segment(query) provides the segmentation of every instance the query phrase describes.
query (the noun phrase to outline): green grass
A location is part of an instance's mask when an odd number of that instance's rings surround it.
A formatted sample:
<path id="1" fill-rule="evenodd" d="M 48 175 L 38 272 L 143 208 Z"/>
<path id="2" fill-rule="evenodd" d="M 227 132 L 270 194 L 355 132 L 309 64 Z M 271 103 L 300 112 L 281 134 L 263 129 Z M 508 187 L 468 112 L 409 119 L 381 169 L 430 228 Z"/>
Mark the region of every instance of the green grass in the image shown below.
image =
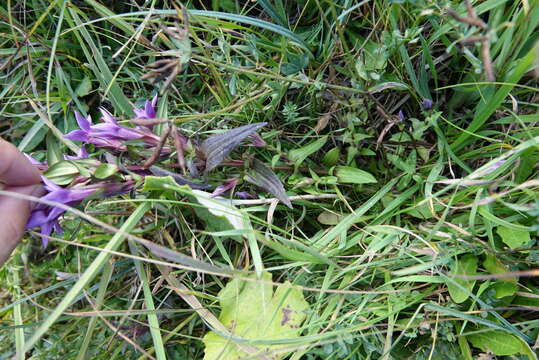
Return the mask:
<path id="1" fill-rule="evenodd" d="M 177 12 L 172 1 L 113 1 L 8 1 L 0 4 L 0 75 L 0 135 L 42 161 L 58 150 L 71 155 L 81 146 L 61 136 L 77 127 L 73 113 L 91 114 L 98 120 L 97 108 L 102 105 L 124 120 L 133 116 L 132 109 L 160 92 L 158 114 L 173 121 L 190 139 L 203 139 L 215 132 L 257 122 L 269 123 L 259 132 L 268 146 L 232 152 L 230 159 L 246 160 L 253 156 L 272 167 L 292 199 L 293 210 L 280 203 L 257 201 L 237 202 L 246 228 L 222 231 L 213 228 L 203 205 L 187 189 L 163 184 L 113 198 L 90 200 L 62 218 L 63 232 L 43 250 L 36 234 L 29 232 L 8 263 L 0 269 L 0 359 L 204 359 L 204 337 L 211 329 L 239 346 L 246 358 L 335 359 L 492 359 L 536 359 L 539 318 L 538 177 L 539 149 L 538 72 L 539 1 L 474 0 L 475 13 L 489 26 L 485 30 L 456 20 L 446 12 L 449 8 L 467 17 L 465 4 L 458 1 L 284 1 L 280 0 L 188 2 L 191 53 L 159 29 L 174 25 Z M 258 339 L 224 326 L 218 294 L 234 278 L 256 283 L 259 289 L 288 282 L 300 289 L 308 306 L 298 336 Z M 165 52 L 190 59 L 166 91 L 159 84 L 140 80 L 146 65 L 160 59 Z M 241 177 L 238 188 L 269 199 L 273 196 L 245 181 L 245 168 L 237 163 L 212 170 L 205 180 L 215 186 L 228 178 Z M 472 35 L 487 38 L 496 81 L 487 81 L 481 43 L 461 44 Z M 256 327 L 280 314 L 264 313 Z M 104 152 L 95 149 L 92 156 L 104 162 Z M 271 283 L 255 277 L 270 271 Z M 431 110 L 421 106 L 425 98 L 433 101 Z"/>

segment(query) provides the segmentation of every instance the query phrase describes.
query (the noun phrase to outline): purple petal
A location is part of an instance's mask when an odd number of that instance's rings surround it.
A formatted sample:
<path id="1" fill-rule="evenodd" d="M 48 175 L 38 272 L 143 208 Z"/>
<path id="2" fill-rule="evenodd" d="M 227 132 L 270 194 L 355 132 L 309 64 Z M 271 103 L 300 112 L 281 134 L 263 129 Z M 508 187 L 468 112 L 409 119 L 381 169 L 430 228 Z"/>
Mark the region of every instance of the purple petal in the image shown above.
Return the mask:
<path id="1" fill-rule="evenodd" d="M 144 108 L 142 109 L 137 108 L 133 109 L 136 115 L 137 120 L 138 119 L 152 119 L 156 117 L 156 112 L 155 108 L 157 104 L 157 99 L 158 101 L 157 95 L 155 95 L 151 102 L 147 100 L 145 102 Z"/>
<path id="2" fill-rule="evenodd" d="M 84 145 L 80 147 L 80 149 L 76 156 L 65 155 L 64 158 L 67 160 L 72 160 L 85 159 L 89 157 L 89 155 Z"/>
<path id="3" fill-rule="evenodd" d="M 44 182 L 46 186 L 44 187 L 50 192 L 60 191 L 64 190 L 64 189 L 54 183 L 44 176 L 41 176 L 42 181 Z"/>
<path id="4" fill-rule="evenodd" d="M 81 129 L 85 131 L 89 131 L 92 124 L 90 116 L 86 117 L 86 118 L 81 115 L 77 112 L 75 110 L 75 114 L 76 120 L 80 128 Z"/>
<path id="5" fill-rule="evenodd" d="M 251 145 L 255 146 L 256 147 L 264 147 L 267 145 L 266 143 L 259 134 L 255 133 L 250 136 L 251 138 Z"/>
<path id="6" fill-rule="evenodd" d="M 238 192 L 234 193 L 240 198 L 245 199 L 255 199 L 256 197 L 247 192 Z"/>
<path id="7" fill-rule="evenodd" d="M 75 130 L 63 136 L 65 137 L 64 138 L 76 141 L 87 142 L 88 140 L 88 135 L 87 131 L 83 130 Z"/>
<path id="8" fill-rule="evenodd" d="M 218 196 L 230 190 L 235 188 L 239 180 L 238 178 L 233 178 L 225 180 L 224 184 L 217 186 L 215 190 L 213 192 L 211 196 L 214 197 Z"/>
<path id="9" fill-rule="evenodd" d="M 49 236 L 51 234 L 53 225 L 49 222 L 45 223 L 41 226 L 41 234 Z M 43 236 L 41 237 L 42 241 L 42 244 L 43 248 L 46 248 L 48 244 L 48 238 L 47 238 Z"/>
<path id="10" fill-rule="evenodd" d="M 404 112 L 401 110 L 399 110 L 398 116 L 401 121 L 403 121 L 405 118 Z"/>
<path id="11" fill-rule="evenodd" d="M 431 109 L 433 105 L 433 101 L 425 98 L 422 103 L 422 106 L 424 110 L 429 110 Z"/>
<path id="12" fill-rule="evenodd" d="M 101 111 L 102 115 L 102 120 L 107 123 L 117 125 L 117 122 L 109 111 L 102 107 L 100 107 L 99 110 Z"/>
<path id="13" fill-rule="evenodd" d="M 47 220 L 47 215 L 45 211 L 46 210 L 35 210 L 31 212 L 29 219 L 26 225 L 26 230 L 31 229 L 35 227 L 43 225 Z"/>
<path id="14" fill-rule="evenodd" d="M 150 101 L 146 101 L 145 106 L 145 108 L 146 116 L 151 119 L 156 117 L 155 109 Z"/>
<path id="15" fill-rule="evenodd" d="M 141 109 L 135 108 L 133 110 L 135 114 L 135 118 L 138 119 L 144 119 L 146 118 L 145 113 L 146 115 L 145 109 Z"/>

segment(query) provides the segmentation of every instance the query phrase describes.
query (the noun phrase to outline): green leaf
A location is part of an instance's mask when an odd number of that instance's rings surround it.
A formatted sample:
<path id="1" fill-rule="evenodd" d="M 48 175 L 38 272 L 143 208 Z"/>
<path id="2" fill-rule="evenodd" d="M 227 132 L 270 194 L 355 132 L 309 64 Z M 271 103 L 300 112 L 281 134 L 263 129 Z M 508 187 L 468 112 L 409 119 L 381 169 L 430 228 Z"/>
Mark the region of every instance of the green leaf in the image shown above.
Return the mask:
<path id="1" fill-rule="evenodd" d="M 73 162 L 63 160 L 56 163 L 50 167 L 44 172 L 44 176 L 53 182 L 58 185 L 66 185 L 70 183 L 80 172 L 77 166 L 72 163 Z"/>
<path id="2" fill-rule="evenodd" d="M 81 97 L 88 95 L 92 89 L 92 86 L 90 78 L 86 76 L 79 84 L 76 88 L 75 90 L 76 96 L 77 94 L 80 98 Z"/>
<path id="3" fill-rule="evenodd" d="M 333 212 L 327 211 L 323 211 L 325 212 L 320 213 L 317 218 L 318 222 L 325 225 L 336 225 L 342 220 L 344 216 L 340 214 Z"/>
<path id="4" fill-rule="evenodd" d="M 57 139 L 52 136 L 52 134 L 48 133 L 50 134 L 46 137 L 47 155 L 47 162 L 50 167 L 60 161 L 64 160 L 64 157 L 62 156 L 62 152 L 60 149 L 60 144 L 57 140 Z"/>
<path id="5" fill-rule="evenodd" d="M 205 352 L 204 360 L 234 360 L 247 356 L 253 356 L 264 351 L 271 351 L 290 346 L 289 341 L 299 337 L 301 330 L 301 325 L 306 316 L 305 312 L 309 305 L 305 300 L 301 290 L 294 288 L 288 282 L 278 286 L 274 294 L 272 285 L 267 283 L 273 278 L 270 273 L 264 272 L 261 281 L 248 281 L 236 279 L 231 280 L 219 294 L 221 310 L 219 318 L 223 325 L 231 331 L 231 337 L 226 337 L 221 334 L 211 331 L 204 336 Z M 277 353 L 271 359 L 283 359 L 287 353 Z M 250 344 L 248 340 L 264 341 L 263 344 Z M 285 344 L 271 343 L 276 340 L 288 340 Z"/>
<path id="6" fill-rule="evenodd" d="M 322 160 L 323 164 L 329 167 L 335 166 L 337 163 L 340 157 L 340 150 L 338 147 L 334 147 L 325 154 Z"/>
<path id="7" fill-rule="evenodd" d="M 144 179 L 143 191 L 164 190 L 171 190 L 167 186 L 177 187 L 178 185 L 171 176 L 146 176 Z"/>
<path id="8" fill-rule="evenodd" d="M 521 350 L 522 346 L 520 340 L 515 336 L 506 332 L 497 330 L 489 331 L 477 333 L 466 336 L 467 340 L 475 347 L 480 349 L 483 351 L 489 351 L 500 356 L 518 354 Z"/>
<path id="9" fill-rule="evenodd" d="M 497 226 L 497 234 L 501 237 L 502 241 L 512 249 L 516 248 L 521 247 L 526 244 L 531 240 L 529 232 L 506 227 L 502 226 Z"/>
<path id="10" fill-rule="evenodd" d="M 102 163 L 97 167 L 95 171 L 94 176 L 99 179 L 104 179 L 109 177 L 113 175 L 118 172 L 118 168 L 115 164 Z"/>
<path id="11" fill-rule="evenodd" d="M 240 230 L 253 231 L 248 217 L 242 213 L 232 204 L 231 200 L 218 197 L 214 197 L 209 193 L 199 190 L 191 190 L 192 198 L 198 202 L 201 206 L 194 207 L 196 214 L 205 222 L 208 231 L 217 232 L 232 230 Z M 238 238 L 236 235 L 232 237 Z"/>
<path id="12" fill-rule="evenodd" d="M 296 166 L 299 166 L 307 157 L 316 152 L 325 145 L 325 144 L 329 136 L 324 136 L 300 148 L 289 151 L 288 158 L 295 163 Z"/>
<path id="13" fill-rule="evenodd" d="M 507 296 L 513 296 L 517 289 L 517 277 L 508 277 L 497 280 L 492 286 L 496 293 L 495 298 L 501 298 Z M 499 260 L 492 254 L 488 254 L 483 264 L 486 270 L 493 274 L 500 274 L 509 272 L 509 269 Z"/>
<path id="14" fill-rule="evenodd" d="M 455 303 L 461 303 L 467 300 L 475 284 L 475 281 L 460 279 L 452 279 L 447 281 L 447 285 L 450 296 Z M 469 254 L 459 259 L 454 262 L 451 272 L 451 275 L 475 275 L 477 268 L 477 257 L 473 255 Z M 465 288 L 463 290 L 459 287 Z M 456 285 L 460 285 L 460 287 Z"/>
<path id="15" fill-rule="evenodd" d="M 365 171 L 356 168 L 344 166 L 338 166 L 335 170 L 335 174 L 340 182 L 343 183 L 364 184 L 367 183 L 377 183 L 376 178 L 371 174 Z"/>

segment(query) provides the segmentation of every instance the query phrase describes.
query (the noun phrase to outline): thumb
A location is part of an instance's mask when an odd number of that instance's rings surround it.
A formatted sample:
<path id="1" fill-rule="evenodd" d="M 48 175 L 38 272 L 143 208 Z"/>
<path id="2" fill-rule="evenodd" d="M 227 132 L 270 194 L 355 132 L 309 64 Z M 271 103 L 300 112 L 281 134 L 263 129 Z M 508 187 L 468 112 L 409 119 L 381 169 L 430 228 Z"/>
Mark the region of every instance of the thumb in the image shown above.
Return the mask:
<path id="1" fill-rule="evenodd" d="M 7 195 L 0 195 L 0 213 L 2 217 L 2 221 L 0 221 L 0 266 L 3 265 L 19 242 L 25 232 L 25 228 L 31 209 L 31 205 L 29 201 L 11 196 Z M 21 194 L 39 197 L 45 192 L 41 185 L 32 185 L 30 186 L 14 186 L 5 188 L 4 191 L 8 191 Z"/>

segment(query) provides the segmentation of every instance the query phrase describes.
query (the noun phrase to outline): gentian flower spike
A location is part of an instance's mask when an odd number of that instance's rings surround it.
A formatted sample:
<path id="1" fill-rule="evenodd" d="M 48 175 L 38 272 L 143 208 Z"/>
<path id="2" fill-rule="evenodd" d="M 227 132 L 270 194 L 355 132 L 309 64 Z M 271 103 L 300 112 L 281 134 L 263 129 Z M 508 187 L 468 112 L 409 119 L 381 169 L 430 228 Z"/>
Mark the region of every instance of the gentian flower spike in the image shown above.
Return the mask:
<path id="1" fill-rule="evenodd" d="M 26 228 L 29 229 L 40 226 L 41 230 L 41 234 L 49 236 L 53 230 L 59 233 L 63 233 L 59 224 L 58 219 L 65 211 L 65 209 L 55 206 L 51 206 L 43 204 L 37 204 L 31 212 Z M 45 200 L 52 201 L 70 206 L 74 206 L 95 193 L 97 189 L 87 189 L 83 188 L 79 189 L 68 189 L 60 187 L 49 180 L 45 177 L 41 177 L 45 185 L 44 187 L 47 192 L 41 199 Z M 48 243 L 48 239 L 46 237 L 42 237 L 43 247 L 46 247 Z"/>

